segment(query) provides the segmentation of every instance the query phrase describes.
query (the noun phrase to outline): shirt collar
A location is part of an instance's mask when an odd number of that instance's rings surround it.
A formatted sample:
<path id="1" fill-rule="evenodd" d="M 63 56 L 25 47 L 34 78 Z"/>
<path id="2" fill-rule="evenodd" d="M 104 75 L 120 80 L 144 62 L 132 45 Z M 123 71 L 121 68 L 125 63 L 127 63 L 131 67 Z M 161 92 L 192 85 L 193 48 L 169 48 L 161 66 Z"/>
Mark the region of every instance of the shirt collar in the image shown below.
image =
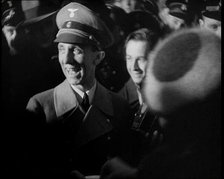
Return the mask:
<path id="1" fill-rule="evenodd" d="M 88 96 L 90 104 L 91 104 L 95 93 L 96 87 L 96 82 L 95 80 L 93 87 L 90 89 L 86 91 L 85 91 Z M 82 98 L 84 97 L 84 92 L 82 91 L 74 85 L 71 85 L 72 89 Z"/>

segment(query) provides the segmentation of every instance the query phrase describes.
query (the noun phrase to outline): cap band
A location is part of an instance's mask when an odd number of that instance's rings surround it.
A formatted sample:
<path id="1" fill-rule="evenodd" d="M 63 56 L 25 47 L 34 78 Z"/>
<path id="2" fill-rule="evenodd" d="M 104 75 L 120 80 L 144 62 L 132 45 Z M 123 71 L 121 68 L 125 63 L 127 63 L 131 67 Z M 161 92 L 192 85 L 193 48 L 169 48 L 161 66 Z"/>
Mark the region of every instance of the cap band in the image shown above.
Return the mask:
<path id="1" fill-rule="evenodd" d="M 207 6 L 206 9 L 208 11 L 219 11 L 220 7 L 221 6 Z"/>
<path id="2" fill-rule="evenodd" d="M 179 18 L 184 19 L 186 20 L 188 16 L 188 11 L 187 7 L 188 8 L 186 4 L 175 2 L 176 3 L 171 3 L 169 6 L 169 10 L 170 8 L 169 14 Z"/>
<path id="3" fill-rule="evenodd" d="M 100 34 L 99 30 L 97 30 L 91 27 L 84 24 L 78 23 L 80 22 L 70 21 L 66 21 L 62 26 L 61 28 L 64 29 L 75 29 L 88 33 L 86 34 L 90 34 L 94 36 L 95 38 L 100 39 L 99 32 Z"/>
<path id="4" fill-rule="evenodd" d="M 172 3 L 169 5 L 169 9 L 172 9 L 170 10 L 178 8 L 179 9 L 184 12 L 188 11 L 187 10 L 187 5 L 182 3 Z"/>
<path id="5" fill-rule="evenodd" d="M 101 43 L 97 40 L 95 39 L 100 39 L 100 34 L 99 30 L 97 30 L 91 27 L 84 24 L 78 23 L 80 22 L 70 21 L 66 21 L 62 26 L 62 27 L 59 31 L 56 37 L 58 38 L 54 41 L 57 42 L 59 41 L 59 36 L 61 36 L 60 39 L 63 40 L 61 35 L 63 34 L 67 34 L 79 36 L 82 38 L 86 38 L 88 42 L 89 41 L 93 41 L 95 45 L 99 46 L 100 44 Z"/>

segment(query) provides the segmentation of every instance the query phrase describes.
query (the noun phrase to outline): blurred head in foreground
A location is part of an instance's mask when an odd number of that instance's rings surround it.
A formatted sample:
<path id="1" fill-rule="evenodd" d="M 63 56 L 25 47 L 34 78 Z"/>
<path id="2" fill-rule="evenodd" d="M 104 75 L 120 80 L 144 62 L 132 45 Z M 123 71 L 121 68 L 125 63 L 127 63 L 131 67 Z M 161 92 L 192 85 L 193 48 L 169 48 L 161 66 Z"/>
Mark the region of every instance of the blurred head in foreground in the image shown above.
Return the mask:
<path id="1" fill-rule="evenodd" d="M 146 77 L 144 81 L 143 91 L 148 105 L 154 112 L 163 115 L 171 115 L 181 111 L 192 104 L 201 104 L 221 87 L 221 39 L 216 35 L 210 31 L 198 29 L 193 29 L 183 30 L 170 36 L 157 45 L 153 54 L 149 55 L 150 61 L 147 67 Z"/>

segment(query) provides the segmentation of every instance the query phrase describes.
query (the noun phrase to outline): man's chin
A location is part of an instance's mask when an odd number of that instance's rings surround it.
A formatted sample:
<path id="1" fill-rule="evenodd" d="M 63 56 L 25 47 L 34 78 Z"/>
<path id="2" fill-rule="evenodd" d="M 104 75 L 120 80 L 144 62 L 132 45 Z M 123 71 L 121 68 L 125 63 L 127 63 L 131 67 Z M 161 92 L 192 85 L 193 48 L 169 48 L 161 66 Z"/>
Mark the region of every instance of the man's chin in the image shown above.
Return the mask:
<path id="1" fill-rule="evenodd" d="M 81 82 L 81 80 L 73 79 L 67 78 L 68 81 L 70 85 L 79 85 Z"/>
<path id="2" fill-rule="evenodd" d="M 142 80 L 140 79 L 133 79 L 133 80 L 136 85 L 140 85 L 142 82 Z"/>

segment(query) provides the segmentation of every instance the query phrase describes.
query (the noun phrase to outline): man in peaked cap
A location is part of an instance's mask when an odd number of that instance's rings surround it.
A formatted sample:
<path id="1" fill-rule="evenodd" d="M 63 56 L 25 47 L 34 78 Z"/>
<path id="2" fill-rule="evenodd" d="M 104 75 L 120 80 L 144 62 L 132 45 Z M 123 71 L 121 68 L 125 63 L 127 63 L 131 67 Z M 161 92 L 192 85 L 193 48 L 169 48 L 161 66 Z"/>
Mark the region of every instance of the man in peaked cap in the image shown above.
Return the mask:
<path id="1" fill-rule="evenodd" d="M 42 115 L 44 123 L 49 129 L 46 135 L 51 137 L 48 142 L 53 145 L 43 146 L 47 149 L 42 152 L 47 154 L 44 167 L 48 169 L 55 169 L 53 175 L 68 176 L 72 170 L 77 170 L 85 175 L 95 174 L 99 174 L 101 165 L 105 162 L 108 157 L 122 155 L 123 151 L 127 153 L 127 143 L 129 111 L 129 107 L 127 103 L 117 95 L 104 88 L 95 78 L 95 71 L 96 67 L 105 56 L 103 49 L 111 45 L 113 41 L 110 32 L 102 21 L 95 13 L 85 6 L 76 2 L 72 2 L 60 9 L 57 15 L 56 20 L 59 30 L 55 40 L 58 44 L 59 62 L 66 79 L 60 84 L 54 88 L 38 94 L 32 97 L 27 105 L 27 109 L 31 114 Z M 74 176 L 76 172 L 72 172 Z"/>
<path id="2" fill-rule="evenodd" d="M 193 23 L 195 18 L 195 14 L 192 10 L 192 8 L 190 5 L 189 0 L 167 0 L 166 3 L 167 8 L 163 8 L 165 9 L 163 11 L 167 13 L 167 14 L 163 16 L 164 23 L 168 25 L 171 29 L 176 30 L 180 29 L 180 28 L 192 26 L 192 22 Z"/>
<path id="3" fill-rule="evenodd" d="M 215 1 L 207 0 L 205 3 L 205 9 L 202 11 L 201 18 L 199 21 L 200 27 L 203 28 L 210 30 L 214 32 L 219 36 L 221 37 L 221 0 L 220 1 L 216 0 Z"/>
<path id="4" fill-rule="evenodd" d="M 50 46 L 49 43 L 52 43 L 52 39 L 48 37 L 48 42 L 46 42 L 45 36 L 54 36 L 55 30 L 57 28 L 55 23 L 53 24 L 52 22 L 57 9 L 59 8 L 59 1 L 47 1 L 47 2 L 40 0 L 34 0 L 30 1 L 24 0 L 15 1 L 7 0 L 2 0 L 2 30 L 5 36 L 12 55 L 21 52 L 21 47 L 25 46 L 26 42 L 24 42 L 28 35 L 32 33 L 31 39 L 35 39 L 34 41 L 38 43 L 43 46 Z M 23 43 L 20 42 L 23 41 Z"/>
<path id="5" fill-rule="evenodd" d="M 24 20 L 25 17 L 21 6 L 21 1 L 14 1 L 6 0 L 2 0 L 1 3 L 2 7 L 1 8 L 2 14 L 1 19 L 2 31 L 5 37 L 11 54 L 16 54 L 17 52 L 17 51 L 14 45 L 16 38 L 17 34 L 16 27 L 20 22 Z"/>
<path id="6" fill-rule="evenodd" d="M 107 27 L 104 23 L 96 14 L 94 16 L 94 12 L 82 4 L 78 5 L 82 8 L 78 9 L 77 9 L 76 5 L 80 3 L 74 3 L 73 2 L 74 6 L 70 5 L 66 5 L 64 9 L 63 7 L 58 14 L 56 20 L 59 30 L 55 42 L 62 42 L 73 43 L 74 41 L 77 43 L 90 43 L 96 46 L 96 47 L 105 48 L 110 46 L 113 42 L 113 37 L 111 33 Z"/>

